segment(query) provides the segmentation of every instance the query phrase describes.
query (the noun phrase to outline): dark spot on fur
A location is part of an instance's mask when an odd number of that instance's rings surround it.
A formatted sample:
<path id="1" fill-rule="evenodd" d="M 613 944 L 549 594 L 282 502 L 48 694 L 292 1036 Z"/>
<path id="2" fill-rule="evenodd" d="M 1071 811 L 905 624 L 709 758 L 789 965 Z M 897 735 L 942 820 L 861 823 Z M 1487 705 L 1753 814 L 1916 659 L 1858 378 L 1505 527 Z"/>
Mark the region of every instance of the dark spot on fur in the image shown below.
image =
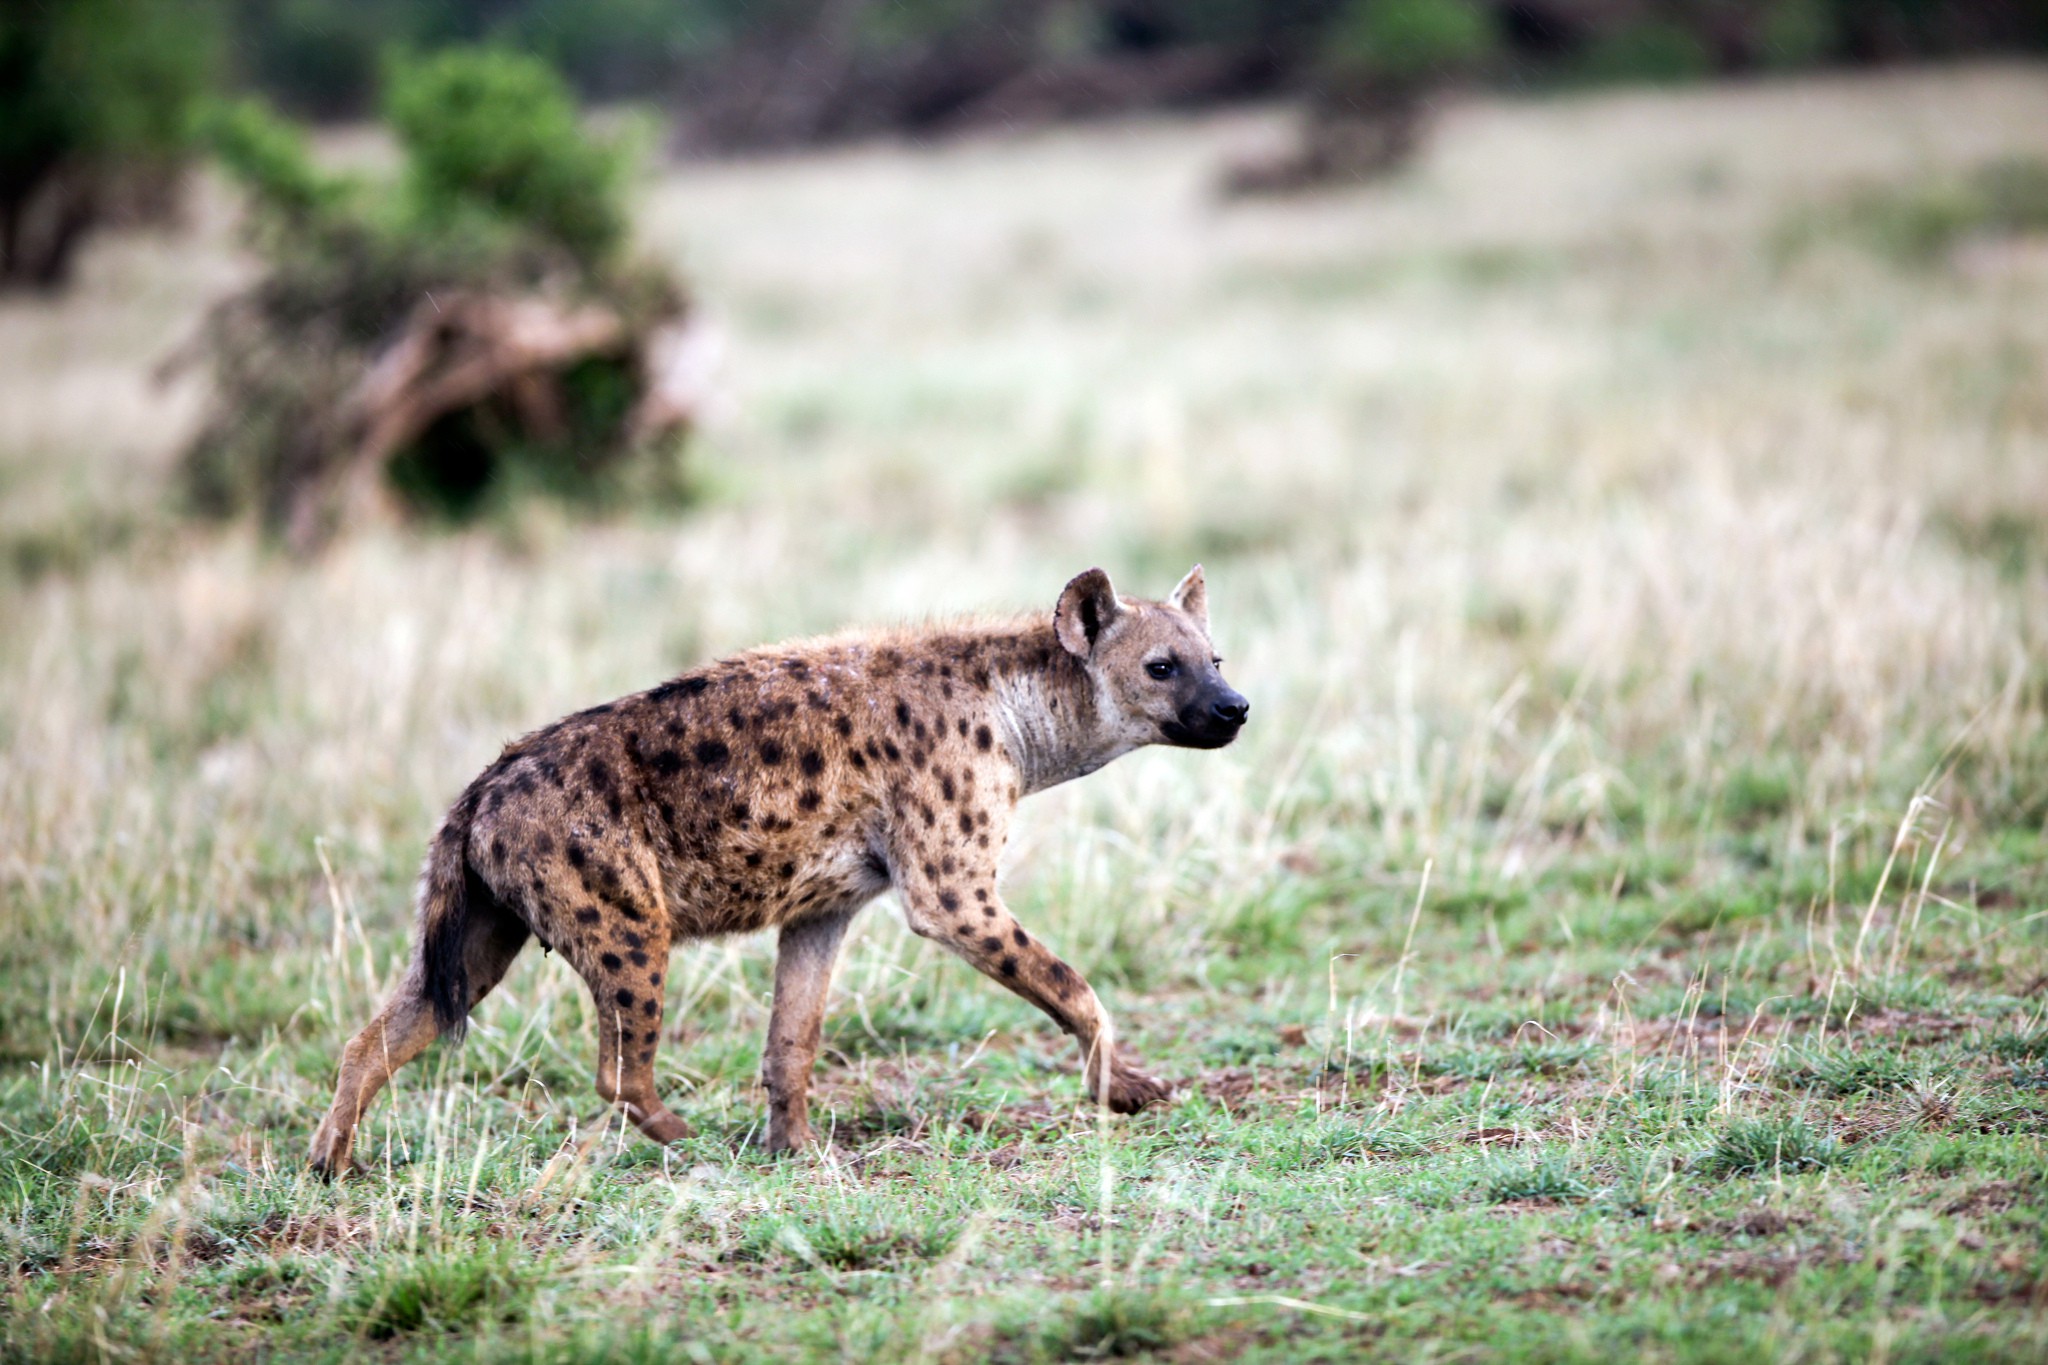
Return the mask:
<path id="1" fill-rule="evenodd" d="M 823 773 L 825 765 L 822 754 L 813 749 L 807 749 L 800 754 L 799 761 L 800 770 L 807 776 L 815 778 Z"/>
<path id="2" fill-rule="evenodd" d="M 616 1002 L 623 1007 L 632 1007 L 636 1002 L 636 997 L 632 992 L 623 988 L 616 990 Z"/>
<path id="3" fill-rule="evenodd" d="M 673 680 L 660 685 L 650 691 L 648 695 L 651 701 L 666 701 L 679 696 L 695 696 L 707 690 L 710 684 L 707 678 L 692 676 Z"/>
<path id="4" fill-rule="evenodd" d="M 660 1005 L 660 1000 L 651 998 L 642 1003 L 642 1014 L 648 1017 L 653 1017 L 659 1013 Z"/>
<path id="5" fill-rule="evenodd" d="M 1000 967 L 1001 974 L 1006 977 L 1015 977 L 1017 973 L 1017 960 L 1012 956 L 1005 955 L 1001 960 Z"/>
<path id="6" fill-rule="evenodd" d="M 636 949 L 645 947 L 645 939 L 642 934 L 632 931 L 622 931 L 619 937 L 628 947 Z"/>
<path id="7" fill-rule="evenodd" d="M 642 1041 L 646 1043 L 653 1043 L 657 1041 L 658 1035 L 658 1030 L 654 1029 L 648 1029 L 642 1036 Z"/>
<path id="8" fill-rule="evenodd" d="M 1003 946 L 1002 940 L 998 937 L 992 935 L 984 937 L 982 944 L 985 949 L 992 952 L 1000 950 Z"/>
<path id="9" fill-rule="evenodd" d="M 1027 932 L 1020 927 L 1013 930 L 1012 937 L 1013 941 L 1017 947 L 1022 948 L 1028 946 L 1029 940 Z"/>
<path id="10" fill-rule="evenodd" d="M 902 756 L 901 751 L 893 741 L 883 740 L 883 751 L 891 763 L 900 762 Z"/>
<path id="11" fill-rule="evenodd" d="M 821 804 L 822 798 L 817 788 L 807 786 L 800 794 L 798 800 L 799 808 L 807 812 L 816 811 Z"/>
<path id="12" fill-rule="evenodd" d="M 851 764 L 855 769 L 864 771 L 867 766 L 867 758 L 860 750 L 851 750 L 848 754 L 848 758 Z"/>
<path id="13" fill-rule="evenodd" d="M 944 890 L 939 893 L 938 899 L 941 906 L 946 912 L 951 913 L 955 912 L 959 909 L 960 903 L 958 895 L 953 890 Z"/>
<path id="14" fill-rule="evenodd" d="M 494 835 L 490 843 L 490 852 L 493 860 L 500 863 L 504 862 L 507 855 L 506 845 L 502 835 Z"/>
<path id="15" fill-rule="evenodd" d="M 993 744 L 993 736 L 990 728 L 986 723 L 976 726 L 975 733 L 975 742 L 978 749 L 985 752 L 991 749 Z"/>
<path id="16" fill-rule="evenodd" d="M 735 706 L 728 709 L 727 718 L 730 725 L 736 732 L 743 732 L 747 726 L 747 719 L 745 713 L 739 708 Z"/>
<path id="17" fill-rule="evenodd" d="M 973 816 L 970 811 L 962 810 L 959 814 L 959 824 L 963 835 L 972 833 L 974 826 Z"/>
<path id="18" fill-rule="evenodd" d="M 649 960 L 647 953 L 640 950 L 634 950 L 627 955 L 634 966 L 645 967 Z"/>
<path id="19" fill-rule="evenodd" d="M 927 880 L 936 880 L 938 873 L 936 864 L 931 861 L 925 861 L 922 865 L 922 871 Z"/>
<path id="20" fill-rule="evenodd" d="M 843 737 L 851 737 L 853 726 L 851 720 L 844 715 L 836 715 L 833 721 L 833 729 Z"/>
<path id="21" fill-rule="evenodd" d="M 907 702 L 900 698 L 896 701 L 895 714 L 899 726 L 907 727 L 911 724 L 912 714 Z"/>
<path id="22" fill-rule="evenodd" d="M 673 778 L 683 767 L 683 761 L 679 753 L 674 748 L 666 748 L 655 754 L 650 765 L 658 775 L 667 778 Z"/>
<path id="23" fill-rule="evenodd" d="M 763 860 L 763 855 L 759 850 L 747 852 L 744 858 L 745 865 L 751 868 L 760 866 Z"/>
<path id="24" fill-rule="evenodd" d="M 941 793 L 944 800 L 950 804 L 957 799 L 957 787 L 953 777 L 950 773 L 942 773 L 941 778 Z"/>
<path id="25" fill-rule="evenodd" d="M 989 902 L 989 891 L 985 888 L 977 888 L 974 893 L 977 903 L 986 904 Z"/>
<path id="26" fill-rule="evenodd" d="M 586 906 L 575 910 L 575 917 L 578 922 L 585 924 L 595 924 L 601 920 L 601 913 L 595 906 Z"/>
<path id="27" fill-rule="evenodd" d="M 605 969 L 612 971 L 618 971 L 623 965 L 622 959 L 615 953 L 607 952 L 601 955 L 600 960 Z"/>
<path id="28" fill-rule="evenodd" d="M 796 869 L 795 864 L 790 861 L 784 861 L 777 870 L 780 878 L 787 880 L 793 877 Z"/>
<path id="29" fill-rule="evenodd" d="M 759 747 L 759 755 L 762 762 L 769 766 L 778 766 L 783 762 L 785 755 L 784 749 L 780 742 L 773 739 L 764 739 Z"/>
<path id="30" fill-rule="evenodd" d="M 662 984 L 663 976 L 662 972 L 654 972 L 649 975 L 649 981 L 651 985 L 658 987 Z"/>
<path id="31" fill-rule="evenodd" d="M 721 767 L 730 760 L 730 749 L 726 743 L 717 739 L 706 739 L 698 742 L 693 751 L 699 763 L 706 767 L 713 768 Z"/>

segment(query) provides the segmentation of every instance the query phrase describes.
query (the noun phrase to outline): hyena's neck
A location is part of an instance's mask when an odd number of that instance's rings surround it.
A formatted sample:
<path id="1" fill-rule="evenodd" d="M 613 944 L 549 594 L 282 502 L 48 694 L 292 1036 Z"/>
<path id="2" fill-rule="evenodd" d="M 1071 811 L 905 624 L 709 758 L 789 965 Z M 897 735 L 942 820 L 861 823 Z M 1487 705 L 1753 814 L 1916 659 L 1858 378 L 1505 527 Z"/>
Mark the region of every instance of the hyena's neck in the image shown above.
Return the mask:
<path id="1" fill-rule="evenodd" d="M 1102 708 L 1087 670 L 1058 644 L 1050 618 L 992 633 L 987 641 L 995 722 L 1006 749 L 1019 770 L 1025 795 L 1092 772 L 1135 747 L 1102 723 Z"/>

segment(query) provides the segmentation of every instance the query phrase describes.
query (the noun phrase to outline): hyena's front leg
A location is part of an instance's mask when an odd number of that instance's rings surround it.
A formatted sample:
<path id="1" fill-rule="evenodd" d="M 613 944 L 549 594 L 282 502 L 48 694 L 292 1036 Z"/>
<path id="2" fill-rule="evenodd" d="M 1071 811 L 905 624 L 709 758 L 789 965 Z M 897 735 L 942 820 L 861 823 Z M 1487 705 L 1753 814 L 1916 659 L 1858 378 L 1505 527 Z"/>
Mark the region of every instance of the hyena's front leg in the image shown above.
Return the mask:
<path id="1" fill-rule="evenodd" d="M 785 926 L 780 932 L 770 1021 L 763 1056 L 763 1080 L 769 1096 L 768 1151 L 781 1152 L 808 1145 L 815 1139 L 808 1121 L 808 1091 L 821 1038 L 823 1018 L 834 962 L 854 911 L 846 908 Z"/>
<path id="2" fill-rule="evenodd" d="M 1019 996 L 1041 1009 L 1080 1043 L 1089 1093 L 1117 1113 L 1133 1113 L 1172 1096 L 1169 1083 L 1140 1071 L 1117 1055 L 1112 1021 L 1087 980 L 1023 928 L 1004 906 L 996 889 L 993 866 L 978 865 L 947 875 L 942 869 L 959 861 L 957 848 L 930 857 L 913 853 L 896 872 L 910 929 L 922 936 L 934 939 Z M 934 876 L 924 874 L 927 865 L 941 870 Z"/>

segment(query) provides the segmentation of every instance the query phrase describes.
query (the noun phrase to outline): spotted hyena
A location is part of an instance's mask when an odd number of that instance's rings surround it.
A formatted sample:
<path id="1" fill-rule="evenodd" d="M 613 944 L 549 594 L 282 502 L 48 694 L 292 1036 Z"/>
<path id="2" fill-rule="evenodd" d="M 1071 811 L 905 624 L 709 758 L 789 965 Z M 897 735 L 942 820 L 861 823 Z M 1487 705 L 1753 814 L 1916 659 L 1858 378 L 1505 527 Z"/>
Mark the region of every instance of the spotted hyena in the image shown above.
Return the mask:
<path id="1" fill-rule="evenodd" d="M 335 1100 L 313 1141 L 312 1164 L 327 1174 L 346 1169 L 360 1116 L 393 1072 L 443 1033 L 460 1036 L 468 1012 L 496 985 L 530 936 L 569 959 L 594 992 L 599 1026 L 598 1092 L 658 1142 L 689 1132 L 656 1093 L 653 1063 L 661 1032 L 669 950 L 676 941 L 776 927 L 780 943 L 763 1069 L 773 1151 L 809 1143 L 807 1096 L 833 962 L 852 915 L 893 886 L 913 932 L 936 940 L 1048 1014 L 1080 1043 L 1089 1091 L 1121 1113 L 1167 1098 L 1169 1088 L 1116 1054 L 1108 1015 L 1086 981 L 1020 925 L 1003 905 L 996 879 L 1012 811 L 1020 797 L 1091 772 L 1142 745 L 1222 748 L 1247 721 L 1248 701 L 1224 682 L 1209 637 L 1204 579 L 1197 565 L 1163 603 L 1119 597 L 1099 568 L 1073 578 L 1051 612 L 1009 620 L 857 634 L 754 650 L 557 722 L 513 743 L 459 796 L 432 843 L 421 877 L 414 958 L 394 996 L 345 1049 Z"/>

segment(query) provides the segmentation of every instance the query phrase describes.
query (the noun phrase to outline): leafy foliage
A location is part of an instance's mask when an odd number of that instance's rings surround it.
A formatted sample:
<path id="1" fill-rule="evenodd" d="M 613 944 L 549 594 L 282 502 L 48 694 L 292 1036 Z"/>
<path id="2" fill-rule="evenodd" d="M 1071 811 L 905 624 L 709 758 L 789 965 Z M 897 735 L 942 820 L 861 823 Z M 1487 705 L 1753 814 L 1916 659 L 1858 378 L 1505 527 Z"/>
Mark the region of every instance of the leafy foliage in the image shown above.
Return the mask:
<path id="1" fill-rule="evenodd" d="M 433 416 L 388 462 L 388 485 L 403 507 L 437 517 L 467 517 L 530 491 L 603 500 L 621 487 L 615 477 L 637 464 L 654 476 L 640 491 L 673 494 L 680 489 L 660 463 L 624 458 L 648 453 L 632 434 L 631 415 L 643 388 L 641 348 L 654 327 L 681 314 L 681 289 L 666 272 L 625 260 L 627 151 L 622 143 L 586 133 L 562 82 L 534 58 L 496 49 L 454 49 L 421 59 L 393 58 L 386 111 L 405 163 L 394 181 L 337 176 L 316 166 L 302 132 L 253 101 L 222 108 L 209 122 L 210 138 L 223 164 L 253 200 L 252 238 L 270 267 L 260 284 L 216 315 L 206 336 L 224 400 L 187 455 L 184 484 L 193 507 L 212 516 L 251 510 L 301 545 L 324 537 L 338 515 L 327 491 L 367 420 L 351 405 L 370 364 L 406 335 L 423 306 L 442 314 L 442 300 L 553 299 L 561 310 L 596 305 L 619 317 L 618 341 L 566 356 L 547 373 L 539 419 L 531 395 L 490 395 Z"/>
<path id="2" fill-rule="evenodd" d="M 411 208 L 422 234 L 437 232 L 473 215 L 519 226 L 567 252 L 585 269 L 600 268 L 624 240 L 626 225 L 620 186 L 625 163 L 621 146 L 597 141 L 584 134 L 576 108 L 558 78 L 541 62 L 506 50 L 449 50 L 427 58 L 394 62 L 385 113 L 407 156 Z"/>
<path id="3" fill-rule="evenodd" d="M 1490 17 L 1472 0 L 1353 0 L 1334 21 L 1324 46 L 1326 62 L 1351 76 L 1407 83 L 1424 82 L 1467 71 L 1488 55 L 1495 41 Z"/>
<path id="4" fill-rule="evenodd" d="M 68 0 L 63 4 L 10 4 L 0 9 L 0 284 L 58 286 L 67 278 L 78 247 L 89 232 L 111 218 L 142 215 L 160 206 L 194 142 L 196 110 L 215 71 L 218 37 L 210 7 L 167 0 Z"/>

